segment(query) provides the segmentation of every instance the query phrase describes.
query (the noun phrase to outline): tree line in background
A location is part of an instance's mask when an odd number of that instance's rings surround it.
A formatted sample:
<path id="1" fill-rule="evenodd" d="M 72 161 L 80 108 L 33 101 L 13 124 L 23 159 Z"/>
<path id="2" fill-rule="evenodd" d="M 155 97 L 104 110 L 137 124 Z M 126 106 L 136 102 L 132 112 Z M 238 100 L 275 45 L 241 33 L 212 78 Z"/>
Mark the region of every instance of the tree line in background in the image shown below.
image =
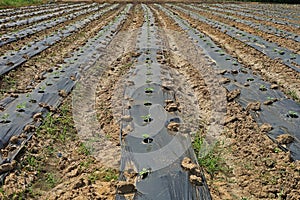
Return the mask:
<path id="1" fill-rule="evenodd" d="M 236 0 L 238 1 L 249 2 L 247 1 L 255 2 L 259 2 L 274 3 L 284 3 L 295 4 L 299 4 L 300 2 L 300 0 Z"/>

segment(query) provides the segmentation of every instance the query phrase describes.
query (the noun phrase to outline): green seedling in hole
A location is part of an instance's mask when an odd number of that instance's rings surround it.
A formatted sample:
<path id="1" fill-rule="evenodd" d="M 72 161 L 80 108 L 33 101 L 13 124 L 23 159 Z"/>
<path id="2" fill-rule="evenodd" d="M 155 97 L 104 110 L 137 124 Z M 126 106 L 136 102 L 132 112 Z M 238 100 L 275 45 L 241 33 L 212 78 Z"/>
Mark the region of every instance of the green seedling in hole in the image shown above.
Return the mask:
<path id="1" fill-rule="evenodd" d="M 145 92 L 146 92 L 150 93 L 154 91 L 154 88 L 150 87 L 146 87 L 148 88 L 145 88 Z"/>
<path id="2" fill-rule="evenodd" d="M 143 168 L 142 171 L 139 172 L 139 174 L 142 178 L 143 179 L 147 177 L 150 172 L 151 171 L 145 168 Z"/>
<path id="3" fill-rule="evenodd" d="M 274 100 L 276 98 L 270 97 L 268 95 L 267 100 Z"/>
<path id="4" fill-rule="evenodd" d="M 268 90 L 267 89 L 265 85 L 260 85 L 259 90 L 264 91 Z"/>
<path id="5" fill-rule="evenodd" d="M 254 81 L 254 78 L 247 78 L 247 81 Z"/>
<path id="6" fill-rule="evenodd" d="M 15 107 L 18 109 L 25 109 L 26 107 L 26 102 L 24 102 L 19 104 Z"/>
<path id="7" fill-rule="evenodd" d="M 30 98 L 31 96 L 31 94 L 26 94 L 26 98 Z"/>
<path id="8" fill-rule="evenodd" d="M 45 91 L 46 87 L 47 86 L 41 86 L 40 89 L 41 91 Z"/>
<path id="9" fill-rule="evenodd" d="M 142 135 L 144 139 L 149 138 L 151 136 L 148 134 L 144 134 Z"/>
<path id="10" fill-rule="evenodd" d="M 299 117 L 298 116 L 298 113 L 294 111 L 289 111 L 288 113 L 290 117 L 295 118 Z"/>
<path id="11" fill-rule="evenodd" d="M 146 122 L 150 122 L 151 116 L 149 113 L 148 115 L 142 116 L 140 117 Z"/>
<path id="12" fill-rule="evenodd" d="M 148 80 L 147 78 L 146 83 L 151 83 L 152 82 L 149 78 Z"/>
<path id="13" fill-rule="evenodd" d="M 150 71 L 147 71 L 146 75 L 152 75 L 154 74 Z"/>
<path id="14" fill-rule="evenodd" d="M 296 54 L 290 54 L 290 59 L 296 59 Z"/>
<path id="15" fill-rule="evenodd" d="M 9 115 L 10 114 L 6 113 L 0 118 L 5 122 L 7 122 L 9 117 Z"/>

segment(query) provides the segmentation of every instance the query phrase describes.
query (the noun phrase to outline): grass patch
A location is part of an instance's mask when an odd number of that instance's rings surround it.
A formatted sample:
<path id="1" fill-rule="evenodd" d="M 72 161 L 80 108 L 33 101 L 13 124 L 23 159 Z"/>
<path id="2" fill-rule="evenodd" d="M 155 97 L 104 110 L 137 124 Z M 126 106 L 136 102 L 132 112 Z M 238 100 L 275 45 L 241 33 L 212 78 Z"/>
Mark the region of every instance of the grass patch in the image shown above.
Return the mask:
<path id="1" fill-rule="evenodd" d="M 32 5 L 38 4 L 42 4 L 46 2 L 46 0 L 0 0 L 0 8 L 11 7 L 16 7 Z"/>
<path id="2" fill-rule="evenodd" d="M 213 178 L 215 174 L 220 173 L 225 173 L 229 172 L 229 169 L 226 164 L 224 159 L 222 157 L 222 152 L 224 152 L 224 148 L 223 148 L 221 143 L 219 142 L 215 143 L 214 145 L 206 154 L 202 155 L 201 150 L 203 149 L 204 137 L 199 133 L 197 133 L 194 138 L 193 143 L 193 147 L 198 160 L 199 165 Z"/>

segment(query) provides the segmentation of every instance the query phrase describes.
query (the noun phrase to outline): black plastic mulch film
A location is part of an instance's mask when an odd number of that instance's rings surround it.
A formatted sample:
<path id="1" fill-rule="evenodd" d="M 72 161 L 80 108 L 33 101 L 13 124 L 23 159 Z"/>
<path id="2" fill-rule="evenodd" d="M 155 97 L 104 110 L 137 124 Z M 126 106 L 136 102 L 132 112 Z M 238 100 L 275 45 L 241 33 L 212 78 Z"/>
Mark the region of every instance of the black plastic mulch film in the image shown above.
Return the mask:
<path id="1" fill-rule="evenodd" d="M 58 25 L 69 20 L 71 20 L 81 15 L 83 15 L 91 12 L 96 11 L 100 8 L 104 7 L 106 4 L 99 5 L 97 4 L 89 4 L 71 9 L 64 10 L 65 12 L 64 14 L 70 13 L 70 14 L 57 18 L 50 20 L 44 21 L 34 25 L 25 28 L 21 30 L 10 32 L 5 34 L 0 37 L 0 47 L 4 45 L 18 40 L 27 37 L 36 33 L 44 30 Z M 77 12 L 73 13 L 75 12 L 73 11 L 79 11 Z"/>
<path id="2" fill-rule="evenodd" d="M 211 199 L 204 175 L 202 174 L 203 186 L 198 186 L 189 181 L 189 172 L 184 170 L 180 165 L 184 157 L 189 157 L 197 164 L 197 160 L 192 147 L 189 134 L 184 134 L 180 132 L 172 133 L 167 129 L 167 125 L 172 121 L 182 123 L 177 111 L 171 114 L 164 109 L 166 99 L 175 101 L 175 91 L 167 90 L 162 86 L 160 78 L 161 64 L 159 64 L 156 58 L 162 48 L 159 44 L 160 40 L 157 36 L 157 29 L 153 15 L 149 8 L 143 4 L 144 16 L 145 20 L 140 33 L 137 45 L 140 55 L 137 62 L 131 71 L 128 76 L 132 84 L 126 86 L 124 96 L 130 97 L 130 108 L 124 108 L 123 112 L 124 116 L 130 116 L 131 120 L 123 120 L 121 124 L 121 142 L 122 146 L 121 169 L 121 174 L 120 179 L 124 181 L 128 181 L 125 172 L 132 171 L 138 172 L 138 176 L 135 181 L 136 189 L 133 199 L 172 200 Z M 122 134 L 129 125 L 133 130 L 124 136 Z M 127 198 L 122 194 L 118 194 L 116 199 L 121 200 Z M 128 101 L 123 104 L 127 105 Z"/>
<path id="3" fill-rule="evenodd" d="M 54 8 L 49 8 L 37 11 L 31 12 L 27 12 L 22 14 L 18 14 L 11 16 L 3 18 L 0 19 L 0 23 L 4 23 L 10 21 L 19 20 L 21 18 L 25 18 L 37 15 L 41 15 L 45 13 L 49 13 L 54 12 L 61 10 L 62 10 L 79 6 L 82 6 L 79 4 L 80 5 L 76 4 L 72 5 L 60 5 Z"/>
<path id="4" fill-rule="evenodd" d="M 296 28 L 300 28 L 300 24 L 290 22 L 278 19 L 274 19 L 273 17 L 265 16 L 260 16 L 253 14 L 252 14 L 245 12 L 240 12 L 236 10 L 234 11 L 230 11 L 228 10 L 228 12 L 236 13 L 237 14 L 248 17 L 253 18 L 257 20 L 266 21 L 272 22 L 277 24 L 286 25 L 292 26 Z M 224 7 L 228 9 L 228 8 L 233 8 L 233 6 L 231 5 L 227 5 L 215 4 L 219 7 L 224 8 Z M 264 14 L 265 15 L 266 15 L 265 11 Z M 241 7 L 240 9 L 242 9 Z M 265 10 L 267 10 L 266 8 Z M 251 13 L 253 13 L 252 11 Z"/>
<path id="5" fill-rule="evenodd" d="M 216 6 L 237 11 L 244 11 L 239 13 L 245 13 L 248 17 L 250 17 L 254 18 L 258 17 L 258 16 L 254 14 L 258 14 L 266 17 L 256 18 L 258 19 L 264 20 L 271 21 L 276 23 L 289 25 L 288 21 L 284 21 L 280 20 L 278 23 L 275 18 L 283 18 L 296 21 L 299 21 L 300 17 L 298 10 L 285 9 L 281 9 L 286 5 L 280 4 L 278 4 L 279 6 L 275 11 L 270 8 L 273 4 L 266 4 L 268 5 L 261 4 L 259 5 L 259 9 L 255 9 L 255 5 L 253 4 L 247 4 L 247 6 L 242 5 L 230 4 L 226 5 L 216 4 Z M 299 28 L 299 23 L 295 26 Z M 254 15 L 252 15 L 248 13 L 252 13 Z"/>
<path id="6" fill-rule="evenodd" d="M 3 29 L 9 28 L 17 26 L 28 25 L 32 23 L 35 23 L 44 20 L 49 19 L 53 17 L 60 16 L 64 14 L 69 11 L 62 10 L 55 12 L 46 14 L 44 15 L 36 16 L 29 18 L 24 19 L 10 22 L 2 24 L 0 24 L 0 28 Z M 66 8 L 72 8 L 77 9 L 73 7 L 78 7 L 78 5 L 74 5 L 66 6 Z"/>
<path id="7" fill-rule="evenodd" d="M 258 75 L 254 75 L 250 69 L 245 67 L 216 44 L 207 36 L 195 29 L 185 20 L 184 20 L 162 6 L 156 5 L 160 8 L 176 21 L 180 27 L 186 31 L 187 33 L 196 43 L 211 59 L 215 61 L 216 65 L 214 65 L 215 70 L 218 71 L 226 70 L 226 72 L 223 76 L 231 80 L 229 83 L 223 83 L 224 87 L 229 91 L 238 89 L 242 92 L 237 99 L 237 102 L 241 104 L 245 109 L 250 102 L 261 102 L 261 110 L 250 113 L 259 124 L 268 123 L 274 128 L 267 134 L 274 142 L 278 136 L 285 133 L 288 133 L 294 137 L 294 141 L 286 146 L 279 146 L 285 151 L 290 150 L 292 158 L 295 160 L 300 160 L 300 133 L 299 131 L 300 117 L 295 118 L 290 116 L 290 112 L 300 113 L 300 105 L 294 101 L 287 98 L 281 90 L 271 89 L 271 84 L 265 81 Z M 273 105 L 263 105 L 266 100 L 274 100 Z"/>
<path id="8" fill-rule="evenodd" d="M 195 9 L 200 11 L 204 11 L 208 12 L 213 11 L 218 11 L 216 12 L 212 12 L 212 14 L 223 17 L 223 18 L 228 19 L 232 21 L 238 22 L 244 24 L 262 31 L 268 33 L 275 35 L 279 37 L 284 37 L 284 38 L 293 40 L 297 42 L 300 42 L 300 38 L 297 34 L 287 31 L 278 29 L 274 27 L 261 24 L 246 20 L 231 16 L 227 14 L 225 14 L 219 13 L 225 11 L 229 13 L 229 12 L 230 11 L 219 8 L 214 7 L 207 5 L 202 5 L 200 6 L 206 8 L 204 9 L 199 7 L 194 4 L 195 5 L 189 5 L 190 8 Z"/>
<path id="9" fill-rule="evenodd" d="M 56 4 L 40 4 L 42 5 L 27 6 L 23 7 L 15 8 L 2 9 L 0 15 L 1 16 L 10 16 L 19 14 L 28 12 L 32 12 L 47 8 L 55 7 L 58 5 Z M 68 5 L 68 3 L 62 3 L 61 6 Z"/>
<path id="10" fill-rule="evenodd" d="M 281 59 L 281 61 L 295 71 L 300 72 L 300 67 L 299 69 L 300 61 L 300 55 L 295 53 L 288 49 L 281 47 L 274 43 L 269 42 L 260 37 L 246 32 L 238 29 L 239 28 L 232 27 L 224 23 L 203 17 L 195 12 L 188 10 L 178 6 L 174 5 L 175 8 L 190 15 L 193 18 L 210 25 L 215 28 L 224 33 L 252 47 L 273 59 Z"/>
<path id="11" fill-rule="evenodd" d="M 0 113 L 0 149 L 4 148 L 8 146 L 13 146 L 18 148 L 9 153 L 7 158 L 1 158 L 0 162 L 1 164 L 11 162 L 18 153 L 26 141 L 26 140 L 19 139 L 18 144 L 12 144 L 9 139 L 13 136 L 18 136 L 22 133 L 25 126 L 29 124 L 34 126 L 38 126 L 42 123 L 33 119 L 33 117 L 39 112 L 44 119 L 49 111 L 49 107 L 57 108 L 61 103 L 63 99 L 61 95 L 61 91 L 67 94 L 71 92 L 77 81 L 80 77 L 80 72 L 86 69 L 88 65 L 93 65 L 101 56 L 101 50 L 105 49 L 112 39 L 118 32 L 123 24 L 132 5 L 128 4 L 122 12 L 112 21 L 101 29 L 97 35 L 89 40 L 82 48 L 72 54 L 72 57 L 65 59 L 59 70 L 55 70 L 51 73 L 45 75 L 46 78 L 30 93 L 24 94 L 20 94 L 16 99 L 12 99 L 6 106 L 4 111 Z M 112 9 L 118 6 L 118 4 L 114 4 L 107 9 Z M 32 132 L 28 132 L 27 140 L 31 138 Z M 5 177 L 6 173 L 1 175 L 1 181 Z M 47 107 L 38 105 L 41 103 L 48 106 Z"/>
<path id="12" fill-rule="evenodd" d="M 95 13 L 90 15 L 84 19 L 81 20 L 67 26 L 63 29 L 46 36 L 45 38 L 39 41 L 35 41 L 28 44 L 23 47 L 18 51 L 13 51 L 6 54 L 0 57 L 0 75 L 8 72 L 13 69 L 14 69 L 22 64 L 32 57 L 36 55 L 65 38 L 77 32 L 91 22 L 95 20 L 100 18 L 105 13 L 117 7 L 115 3 L 114 5 L 108 7 Z"/>

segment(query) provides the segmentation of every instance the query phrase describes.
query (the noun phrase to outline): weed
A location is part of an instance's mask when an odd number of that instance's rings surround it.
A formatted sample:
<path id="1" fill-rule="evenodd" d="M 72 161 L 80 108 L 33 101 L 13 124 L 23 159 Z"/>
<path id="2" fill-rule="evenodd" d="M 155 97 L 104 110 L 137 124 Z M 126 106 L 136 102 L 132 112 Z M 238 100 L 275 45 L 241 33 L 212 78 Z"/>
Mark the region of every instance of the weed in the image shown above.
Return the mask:
<path id="1" fill-rule="evenodd" d="M 275 147 L 274 150 L 275 153 L 277 153 L 281 152 L 281 149 L 277 147 Z"/>
<path id="2" fill-rule="evenodd" d="M 27 164 L 32 167 L 36 167 L 37 165 L 37 161 L 35 157 L 34 156 L 30 156 L 30 154 L 26 159 Z"/>
<path id="3" fill-rule="evenodd" d="M 108 182 L 113 180 L 117 180 L 118 179 L 118 175 L 116 171 L 112 169 L 109 168 L 105 170 L 105 173 L 104 180 Z"/>
<path id="4" fill-rule="evenodd" d="M 88 179 L 92 182 L 91 183 L 95 184 L 96 180 L 99 180 L 99 176 L 98 173 L 94 172 L 92 174 L 88 175 Z"/>
<path id="5" fill-rule="evenodd" d="M 82 161 L 80 162 L 80 166 L 84 168 L 88 168 L 90 165 L 91 163 L 92 165 L 93 161 L 91 158 L 88 158 L 87 161 Z"/>
<path id="6" fill-rule="evenodd" d="M 229 170 L 226 166 L 225 161 L 222 159 L 221 154 L 223 150 L 221 147 L 221 145 L 218 141 L 211 150 L 207 154 L 202 157 L 201 157 L 200 153 L 203 145 L 203 138 L 198 134 L 200 133 L 196 133 L 193 143 L 193 147 L 197 156 L 199 165 L 201 166 L 213 177 L 215 173 L 222 172 L 224 173 L 229 171 Z"/>
<path id="7" fill-rule="evenodd" d="M 58 180 L 53 173 L 46 173 L 46 183 L 48 183 L 51 188 L 55 188 L 54 187 L 58 182 Z"/>
<path id="8" fill-rule="evenodd" d="M 294 100 L 300 100 L 295 90 L 290 90 L 290 92 L 289 90 L 287 94 L 291 96 Z"/>
<path id="9" fill-rule="evenodd" d="M 81 144 L 78 150 L 79 150 L 79 153 L 86 155 L 86 156 L 91 154 L 91 148 L 87 146 L 83 143 L 81 143 Z"/>

